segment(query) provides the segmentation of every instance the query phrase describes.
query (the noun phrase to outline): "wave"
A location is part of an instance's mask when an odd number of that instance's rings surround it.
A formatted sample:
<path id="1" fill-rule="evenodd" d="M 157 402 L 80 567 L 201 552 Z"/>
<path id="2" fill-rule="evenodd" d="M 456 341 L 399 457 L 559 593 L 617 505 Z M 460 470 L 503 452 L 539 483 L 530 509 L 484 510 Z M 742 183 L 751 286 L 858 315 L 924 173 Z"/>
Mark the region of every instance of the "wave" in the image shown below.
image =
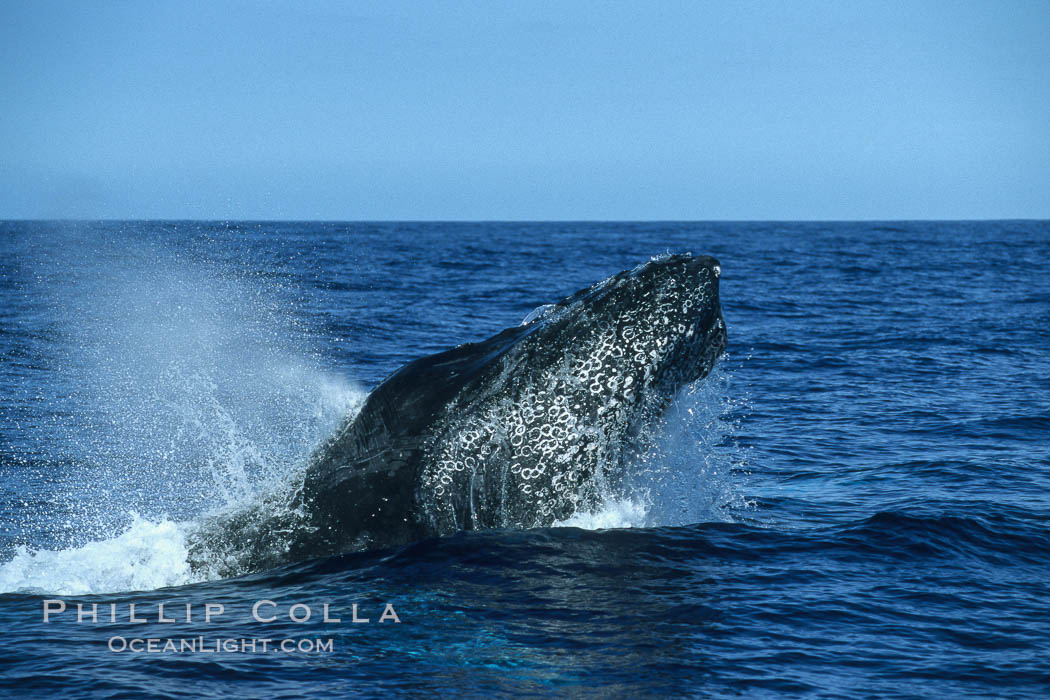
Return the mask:
<path id="1" fill-rule="evenodd" d="M 0 592 L 15 592 L 60 595 L 83 595 L 134 590 L 149 590 L 195 583 L 188 561 L 186 524 L 168 520 L 153 522 L 134 514 L 131 525 L 118 536 L 110 539 L 90 542 L 80 547 L 58 550 L 33 550 L 19 545 L 11 560 L 0 566 Z"/>

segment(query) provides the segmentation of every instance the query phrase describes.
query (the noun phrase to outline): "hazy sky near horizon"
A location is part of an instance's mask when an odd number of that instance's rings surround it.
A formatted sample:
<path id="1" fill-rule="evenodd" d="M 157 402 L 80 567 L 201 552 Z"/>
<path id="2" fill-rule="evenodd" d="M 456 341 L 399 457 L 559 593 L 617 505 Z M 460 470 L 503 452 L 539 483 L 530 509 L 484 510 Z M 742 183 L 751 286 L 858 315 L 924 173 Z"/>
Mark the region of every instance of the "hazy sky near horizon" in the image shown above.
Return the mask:
<path id="1" fill-rule="evenodd" d="M 0 0 L 0 218 L 411 219 L 811 219 L 1050 218 L 1050 2 L 1032 2 L 298 2 L 64 2 Z"/>

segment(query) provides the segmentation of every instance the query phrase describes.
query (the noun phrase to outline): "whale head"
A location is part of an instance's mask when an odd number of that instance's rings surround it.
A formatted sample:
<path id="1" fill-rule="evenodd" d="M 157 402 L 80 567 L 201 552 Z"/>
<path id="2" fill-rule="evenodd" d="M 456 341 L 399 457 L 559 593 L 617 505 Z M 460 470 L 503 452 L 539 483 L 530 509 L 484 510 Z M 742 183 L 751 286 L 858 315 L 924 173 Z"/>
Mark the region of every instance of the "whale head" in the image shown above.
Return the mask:
<path id="1" fill-rule="evenodd" d="M 721 311 L 718 286 L 721 266 L 713 257 L 679 254 L 656 258 L 631 270 L 622 272 L 544 309 L 526 325 L 535 324 L 533 343 L 540 346 L 565 348 L 568 353 L 583 358 L 581 366 L 575 369 L 575 376 L 597 394 L 614 394 L 624 382 L 635 387 L 635 393 L 649 388 L 663 396 L 671 394 L 680 386 L 702 378 L 708 374 L 726 345 L 726 329 Z"/>
<path id="2" fill-rule="evenodd" d="M 482 344 L 470 345 L 470 354 L 482 358 L 472 379 L 451 403 L 432 439 L 422 474 L 420 499 L 438 531 L 492 527 L 524 527 L 548 525 L 592 505 L 611 489 L 629 455 L 645 447 L 648 429 L 681 386 L 705 377 L 727 345 L 718 292 L 720 265 L 716 259 L 683 254 L 657 258 L 533 312 L 518 329 L 509 329 Z"/>

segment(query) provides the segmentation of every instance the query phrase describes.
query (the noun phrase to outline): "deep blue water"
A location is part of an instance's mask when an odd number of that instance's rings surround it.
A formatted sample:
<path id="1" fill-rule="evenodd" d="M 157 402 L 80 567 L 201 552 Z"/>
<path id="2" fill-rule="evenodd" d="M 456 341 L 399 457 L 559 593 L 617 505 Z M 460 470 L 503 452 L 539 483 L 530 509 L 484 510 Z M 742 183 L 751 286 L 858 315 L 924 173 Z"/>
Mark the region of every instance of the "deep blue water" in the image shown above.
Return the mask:
<path id="1" fill-rule="evenodd" d="M 859 697 L 1044 696 L 1050 690 L 1050 222 L 910 223 L 5 223 L 0 224 L 0 689 L 14 695 L 161 697 L 356 695 L 787 696 Z M 640 504 L 614 503 L 570 527 L 465 534 L 380 552 L 351 554 L 232 579 L 193 582 L 180 549 L 182 524 L 280 481 L 367 391 L 406 361 L 516 325 L 529 311 L 664 252 L 714 254 L 722 263 L 721 294 L 730 343 L 717 373 L 677 404 L 664 440 L 675 477 Z M 111 638 L 332 639 L 332 650 L 297 653 L 139 653 L 109 650 Z M 250 608 L 259 599 L 277 602 L 278 622 L 255 623 Z M 99 624 L 76 621 L 77 603 L 99 603 Z M 43 600 L 62 599 L 69 609 L 44 625 Z M 314 615 L 303 625 L 288 621 L 288 606 L 308 604 Z M 203 623 L 205 603 L 224 603 L 223 615 Z M 130 602 L 153 621 L 128 623 Z M 377 623 L 387 602 L 401 621 Z M 158 602 L 180 621 L 157 623 Z M 324 602 L 343 623 L 320 622 Z M 369 624 L 350 623 L 353 603 Z"/>

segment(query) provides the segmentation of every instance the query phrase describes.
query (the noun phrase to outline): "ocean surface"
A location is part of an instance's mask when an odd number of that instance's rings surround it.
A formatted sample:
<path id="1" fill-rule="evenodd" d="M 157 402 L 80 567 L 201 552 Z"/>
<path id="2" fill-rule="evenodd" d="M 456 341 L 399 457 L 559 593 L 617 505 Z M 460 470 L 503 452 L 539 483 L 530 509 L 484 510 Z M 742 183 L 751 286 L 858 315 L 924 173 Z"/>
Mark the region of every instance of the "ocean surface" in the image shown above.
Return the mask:
<path id="1" fill-rule="evenodd" d="M 1040 697 L 1050 693 L 1050 221 L 878 223 L 488 223 L 0 222 L 0 693 L 18 697 L 507 697 Z M 204 515 L 241 505 L 284 483 L 377 382 L 410 360 L 517 325 L 530 311 L 662 254 L 688 251 L 718 257 L 729 348 L 712 376 L 680 393 L 658 430 L 662 479 L 550 528 L 466 533 L 389 550 L 349 554 L 223 580 L 186 562 L 186 531 Z"/>

